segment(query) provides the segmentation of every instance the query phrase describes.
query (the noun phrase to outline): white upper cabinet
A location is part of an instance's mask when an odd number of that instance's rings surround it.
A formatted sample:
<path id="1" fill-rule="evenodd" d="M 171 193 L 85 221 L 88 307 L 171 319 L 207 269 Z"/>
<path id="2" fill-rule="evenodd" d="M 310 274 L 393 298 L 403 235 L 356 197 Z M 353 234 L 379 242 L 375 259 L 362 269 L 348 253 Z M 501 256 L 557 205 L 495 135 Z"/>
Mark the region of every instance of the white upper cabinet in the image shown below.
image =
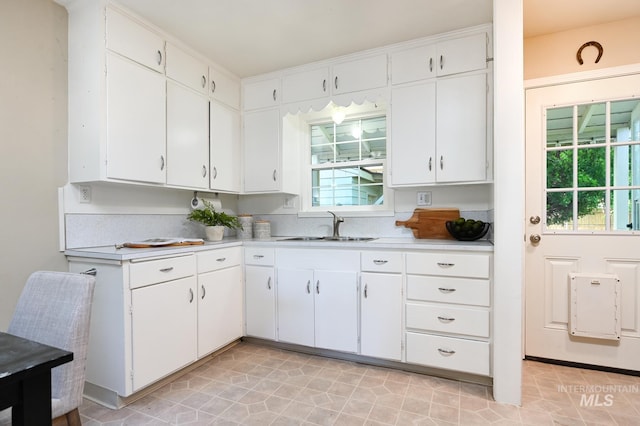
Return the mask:
<path id="1" fill-rule="evenodd" d="M 206 95 L 209 87 L 208 76 L 208 65 L 170 43 L 166 43 L 166 74 L 168 78 L 175 80 L 194 90 Z"/>
<path id="2" fill-rule="evenodd" d="M 329 74 L 329 67 L 323 67 L 307 71 L 303 71 L 291 74 L 285 75 L 282 80 L 282 89 L 283 93 L 282 100 L 285 103 L 297 102 L 301 101 L 324 98 L 329 96 L 330 89 Z"/>
<path id="3" fill-rule="evenodd" d="M 160 72 L 164 72 L 165 56 L 165 41 L 160 35 L 150 30 L 114 9 L 106 8 L 106 45 L 109 50 L 116 52 L 136 62 L 154 70 Z"/>
<path id="4" fill-rule="evenodd" d="M 371 57 L 349 61 L 337 64 L 332 67 L 332 93 L 335 95 L 378 88 L 387 86 L 388 73 L 387 72 L 387 54 L 379 54 Z"/>
<path id="5" fill-rule="evenodd" d="M 240 141 L 240 116 L 238 111 L 213 100 L 210 103 L 210 133 L 209 147 L 210 157 L 209 161 L 210 167 L 210 189 L 225 192 L 237 193 L 241 191 L 240 182 L 241 148 Z"/>
<path id="6" fill-rule="evenodd" d="M 281 187 L 280 179 L 282 178 L 281 174 L 280 111 L 276 108 L 245 113 L 244 119 L 244 191 L 248 193 L 257 192 L 277 192 Z"/>
<path id="7" fill-rule="evenodd" d="M 243 104 L 244 110 L 250 110 L 276 106 L 280 105 L 281 87 L 280 89 L 281 83 L 279 78 L 271 78 L 273 79 L 264 80 L 248 83 L 244 85 Z"/>
<path id="8" fill-rule="evenodd" d="M 391 56 L 391 78 L 394 85 L 448 75 L 483 69 L 487 69 L 487 36 L 485 32 L 415 47 L 395 52 Z"/>
<path id="9" fill-rule="evenodd" d="M 209 94 L 212 99 L 223 103 L 237 110 L 240 110 L 240 82 L 228 75 L 211 67 L 209 69 Z"/>
<path id="10" fill-rule="evenodd" d="M 209 102 L 207 98 L 171 81 L 167 81 L 167 136 L 166 140 L 167 148 L 167 184 L 181 187 L 207 189 L 209 185 Z"/>
<path id="11" fill-rule="evenodd" d="M 166 137 L 165 108 L 165 80 L 163 76 L 117 55 L 109 54 L 107 58 L 106 87 L 106 115 L 108 119 L 105 133 L 107 138 L 106 175 L 109 178 L 155 183 L 164 183 L 166 175 L 166 160 L 165 141 Z M 75 129 L 72 128 L 70 138 L 71 171 L 75 167 L 83 168 L 80 173 L 87 173 L 93 178 L 99 178 L 91 172 L 99 169 L 99 164 L 92 164 L 91 157 L 81 155 L 77 158 L 73 157 L 79 151 L 73 151 L 74 144 L 88 141 L 75 140 Z"/>

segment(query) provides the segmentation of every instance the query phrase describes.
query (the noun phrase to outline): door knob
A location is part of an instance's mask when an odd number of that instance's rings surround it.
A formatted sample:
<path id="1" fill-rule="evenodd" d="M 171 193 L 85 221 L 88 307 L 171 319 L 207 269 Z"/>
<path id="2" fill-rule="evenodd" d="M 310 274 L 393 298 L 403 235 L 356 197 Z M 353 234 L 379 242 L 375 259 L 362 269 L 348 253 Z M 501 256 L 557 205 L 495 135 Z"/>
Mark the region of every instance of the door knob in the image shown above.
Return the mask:
<path id="1" fill-rule="evenodd" d="M 536 234 L 532 234 L 531 236 L 530 234 L 530 242 L 535 245 L 539 243 L 541 239 L 540 235 Z"/>
<path id="2" fill-rule="evenodd" d="M 536 224 L 540 223 L 540 217 L 538 216 L 531 216 L 529 219 L 531 224 Z"/>

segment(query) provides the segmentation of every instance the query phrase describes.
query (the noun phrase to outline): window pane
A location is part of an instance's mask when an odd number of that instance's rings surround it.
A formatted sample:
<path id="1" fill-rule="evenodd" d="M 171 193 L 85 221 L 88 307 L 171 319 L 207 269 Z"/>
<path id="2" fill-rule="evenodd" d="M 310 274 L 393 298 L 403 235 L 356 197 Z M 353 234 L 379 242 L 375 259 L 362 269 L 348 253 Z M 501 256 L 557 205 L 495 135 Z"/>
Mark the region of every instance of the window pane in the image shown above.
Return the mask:
<path id="1" fill-rule="evenodd" d="M 640 204 L 638 198 L 640 195 L 640 190 L 612 190 L 611 210 L 610 214 L 611 218 L 612 230 L 616 230 L 621 231 L 633 229 L 639 229 L 640 211 L 638 211 Z"/>
<path id="2" fill-rule="evenodd" d="M 578 191 L 578 230 L 587 231 L 602 231 L 606 229 L 605 226 L 606 217 L 605 210 L 605 191 Z"/>
<path id="3" fill-rule="evenodd" d="M 586 104 L 578 106 L 578 120 L 577 124 L 578 128 L 578 144 L 583 145 L 583 144 L 602 143 L 606 141 L 606 103 L 598 103 L 596 104 Z"/>
<path id="4" fill-rule="evenodd" d="M 571 188 L 573 185 L 573 152 L 572 148 L 567 150 L 559 150 L 547 151 L 547 188 Z"/>
<path id="5" fill-rule="evenodd" d="M 335 162 L 354 161 L 360 161 L 360 143 L 357 141 L 353 142 L 340 143 L 336 144 L 336 155 Z"/>
<path id="6" fill-rule="evenodd" d="M 367 167 L 363 166 L 355 167 L 336 168 L 320 170 L 312 170 L 312 206 L 350 206 L 373 205 L 377 204 L 381 201 L 383 193 L 382 173 L 376 172 L 381 169 L 381 164 L 376 167 Z"/>
<path id="7" fill-rule="evenodd" d="M 563 191 L 561 192 L 551 192 L 547 193 L 546 220 L 547 228 L 552 229 L 562 229 L 573 230 L 573 191 Z"/>
<path id="8" fill-rule="evenodd" d="M 601 187 L 606 185 L 606 163 L 605 154 L 606 150 L 603 146 L 598 148 L 582 148 L 578 149 L 578 187 Z"/>
<path id="9" fill-rule="evenodd" d="M 640 114 L 640 101 L 636 100 L 622 100 L 611 102 L 610 110 L 611 114 L 610 120 L 611 132 L 611 139 L 618 142 L 638 141 L 637 134 L 633 135 L 634 121 L 639 124 Z"/>
<path id="10" fill-rule="evenodd" d="M 629 186 L 634 184 L 633 182 L 634 174 L 636 179 L 640 178 L 640 173 L 636 170 L 634 173 L 632 166 L 633 151 L 640 149 L 640 146 L 621 145 L 612 147 L 610 149 L 611 166 L 612 180 L 611 184 L 615 186 Z M 640 167 L 639 163 L 637 167 Z"/>
<path id="11" fill-rule="evenodd" d="M 546 122 L 547 128 L 546 147 L 555 147 L 571 145 L 573 144 L 573 107 L 552 108 L 547 110 L 547 117 Z"/>

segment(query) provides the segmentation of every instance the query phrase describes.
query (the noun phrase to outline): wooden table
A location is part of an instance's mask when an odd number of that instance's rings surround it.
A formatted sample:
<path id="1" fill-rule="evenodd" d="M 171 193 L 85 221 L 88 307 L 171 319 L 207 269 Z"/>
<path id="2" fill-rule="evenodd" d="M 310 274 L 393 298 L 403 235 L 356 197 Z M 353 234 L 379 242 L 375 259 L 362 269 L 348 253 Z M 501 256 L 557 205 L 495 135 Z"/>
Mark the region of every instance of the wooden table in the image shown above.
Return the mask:
<path id="1" fill-rule="evenodd" d="M 12 425 L 51 425 L 51 369 L 57 366 L 73 360 L 73 353 L 9 334 L 0 332 L 0 410 L 12 407 Z"/>

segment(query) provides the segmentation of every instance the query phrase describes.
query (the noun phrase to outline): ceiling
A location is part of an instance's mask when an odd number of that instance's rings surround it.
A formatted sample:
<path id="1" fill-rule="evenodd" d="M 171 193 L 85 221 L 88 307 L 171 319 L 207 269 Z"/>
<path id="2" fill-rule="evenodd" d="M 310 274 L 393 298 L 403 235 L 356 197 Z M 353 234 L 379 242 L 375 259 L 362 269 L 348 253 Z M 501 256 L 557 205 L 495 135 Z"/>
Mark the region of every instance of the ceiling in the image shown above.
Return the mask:
<path id="1" fill-rule="evenodd" d="M 436 34 L 492 21 L 492 0 L 239 0 L 118 0 L 121 4 L 177 37 L 209 58 L 240 77 L 246 77 L 377 47 Z M 524 0 L 524 37 L 534 36 L 602 22 L 608 22 L 640 15 L 640 0 Z"/>

